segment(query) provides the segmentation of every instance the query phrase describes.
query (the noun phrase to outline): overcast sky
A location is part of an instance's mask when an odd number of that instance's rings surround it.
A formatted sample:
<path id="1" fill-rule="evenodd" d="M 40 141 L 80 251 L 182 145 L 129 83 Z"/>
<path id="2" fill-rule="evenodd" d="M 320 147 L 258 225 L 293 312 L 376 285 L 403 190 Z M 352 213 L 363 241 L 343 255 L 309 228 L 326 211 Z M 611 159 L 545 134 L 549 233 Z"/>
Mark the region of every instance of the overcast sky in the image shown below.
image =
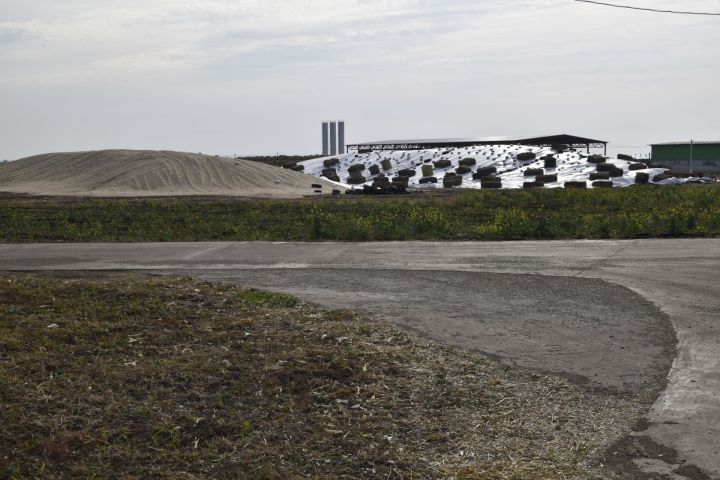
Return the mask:
<path id="1" fill-rule="evenodd" d="M 390 139 L 570 133 L 604 139 L 620 150 L 653 142 L 685 140 L 720 140 L 720 18 L 647 13 L 596 6 L 568 0 L 1 0 L 0 5 L 0 158 L 14 159 L 39 153 L 107 148 L 150 148 L 221 154 L 307 154 L 320 152 L 320 121 L 345 118 L 350 142 Z M 720 0 L 616 0 L 634 6 L 720 12 Z"/>

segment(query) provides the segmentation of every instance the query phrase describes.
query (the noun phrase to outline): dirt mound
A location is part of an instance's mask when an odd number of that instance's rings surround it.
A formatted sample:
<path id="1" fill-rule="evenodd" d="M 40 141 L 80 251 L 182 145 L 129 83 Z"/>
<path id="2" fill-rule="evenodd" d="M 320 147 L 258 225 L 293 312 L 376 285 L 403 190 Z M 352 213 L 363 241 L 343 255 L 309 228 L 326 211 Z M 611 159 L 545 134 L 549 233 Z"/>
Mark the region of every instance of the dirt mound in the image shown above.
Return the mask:
<path id="1" fill-rule="evenodd" d="M 260 197 L 297 197 L 316 194 L 312 185 L 321 183 L 323 193 L 331 193 L 333 184 L 308 175 L 255 162 L 222 158 L 198 154 L 164 151 L 105 150 L 101 151 L 44 154 L 11 162 L 0 167 L 0 191 L 5 192 L 50 195 L 105 196 L 169 196 L 192 195 L 226 195 Z"/>

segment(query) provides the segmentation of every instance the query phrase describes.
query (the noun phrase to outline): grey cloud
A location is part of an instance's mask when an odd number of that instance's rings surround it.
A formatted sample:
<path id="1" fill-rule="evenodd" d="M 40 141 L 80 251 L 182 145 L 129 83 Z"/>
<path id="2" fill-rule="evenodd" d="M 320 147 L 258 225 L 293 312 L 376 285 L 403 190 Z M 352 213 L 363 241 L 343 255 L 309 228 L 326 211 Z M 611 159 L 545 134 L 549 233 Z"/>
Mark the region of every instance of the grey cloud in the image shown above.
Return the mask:
<path id="1" fill-rule="evenodd" d="M 196 0 L 104 0 L 99 7 L 97 0 L 3 0 L 3 18 L 33 26 L 31 31 L 9 22 L 0 29 L 5 79 L 0 92 L 5 117 L 0 117 L 0 131 L 5 132 L 0 158 L 51 150 L 109 146 L 174 148 L 218 153 L 313 152 L 317 150 L 317 120 L 345 116 L 350 141 L 403 137 L 550 133 L 557 131 L 602 137 L 620 146 L 689 137 L 714 137 L 720 126 L 713 113 L 720 108 L 720 94 L 716 85 L 720 67 L 714 59 L 720 36 L 719 19 L 696 19 L 625 12 L 563 0 L 371 0 L 365 3 L 348 0 L 250 0 L 236 1 Z M 38 34 L 47 34 L 52 44 L 26 49 Z M 698 8 L 718 6 L 718 1 L 698 1 Z M 324 4 L 335 11 L 326 16 L 315 6 Z M 683 6 L 681 0 L 665 0 L 665 7 Z M 81 19 L 84 28 L 76 36 L 73 24 Z M 293 16 L 299 4 L 307 7 L 297 20 Z M 59 114 L 66 111 L 84 112 L 82 116 Z M 654 0 L 632 0 L 639 4 L 652 4 Z"/>
<path id="2" fill-rule="evenodd" d="M 0 46 L 11 45 L 31 41 L 40 40 L 42 37 L 30 31 L 20 28 L 4 26 L 0 25 Z"/>

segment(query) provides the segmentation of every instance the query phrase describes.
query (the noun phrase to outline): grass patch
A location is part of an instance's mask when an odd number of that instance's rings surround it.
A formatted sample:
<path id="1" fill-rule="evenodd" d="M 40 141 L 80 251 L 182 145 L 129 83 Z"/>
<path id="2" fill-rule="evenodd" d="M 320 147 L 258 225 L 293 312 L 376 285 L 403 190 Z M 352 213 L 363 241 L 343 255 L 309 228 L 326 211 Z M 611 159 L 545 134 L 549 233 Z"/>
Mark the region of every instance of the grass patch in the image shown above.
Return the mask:
<path id="1" fill-rule="evenodd" d="M 56 241 L 172 241 L 233 240 L 306 241 L 321 240 L 362 241 L 387 240 L 443 240 L 466 239 L 491 240 L 527 239 L 608 239 L 662 237 L 720 237 L 720 187 L 713 185 L 712 186 L 645 187 L 593 190 L 565 189 L 522 191 L 474 191 L 444 196 L 426 195 L 389 198 L 331 198 L 289 201 L 279 200 L 203 199 L 190 198 L 130 200 L 112 199 L 46 199 L 10 198 L 0 199 L 0 242 Z"/>
<path id="2" fill-rule="evenodd" d="M 501 366 L 481 356 L 442 346 L 393 327 L 367 322 L 349 312 L 325 310 L 304 305 L 290 297 L 185 279 L 150 279 L 132 276 L 103 281 L 67 280 L 48 277 L 2 275 L 0 279 L 0 477 L 4 479 L 118 478 L 122 479 L 325 478 L 397 478 L 532 479 L 590 478 L 590 462 L 640 415 L 639 399 L 594 395 L 560 379 Z"/>

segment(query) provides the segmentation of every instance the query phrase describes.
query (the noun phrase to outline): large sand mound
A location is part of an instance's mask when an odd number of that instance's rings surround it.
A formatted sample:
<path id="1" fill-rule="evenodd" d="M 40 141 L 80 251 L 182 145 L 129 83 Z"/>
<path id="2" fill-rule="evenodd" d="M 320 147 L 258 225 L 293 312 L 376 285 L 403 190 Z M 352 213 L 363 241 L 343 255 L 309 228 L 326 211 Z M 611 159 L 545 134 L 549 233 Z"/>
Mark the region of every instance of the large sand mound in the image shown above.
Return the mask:
<path id="1" fill-rule="evenodd" d="M 313 184 L 323 184 L 322 193 L 330 193 L 335 186 L 329 182 L 300 173 L 249 161 L 228 159 L 197 154 L 161 151 L 104 150 L 87 152 L 43 154 L 19 160 L 0 166 L 0 191 L 5 192 L 44 195 L 99 196 L 169 196 L 192 195 L 225 195 L 259 197 L 297 197 L 314 194 Z"/>

